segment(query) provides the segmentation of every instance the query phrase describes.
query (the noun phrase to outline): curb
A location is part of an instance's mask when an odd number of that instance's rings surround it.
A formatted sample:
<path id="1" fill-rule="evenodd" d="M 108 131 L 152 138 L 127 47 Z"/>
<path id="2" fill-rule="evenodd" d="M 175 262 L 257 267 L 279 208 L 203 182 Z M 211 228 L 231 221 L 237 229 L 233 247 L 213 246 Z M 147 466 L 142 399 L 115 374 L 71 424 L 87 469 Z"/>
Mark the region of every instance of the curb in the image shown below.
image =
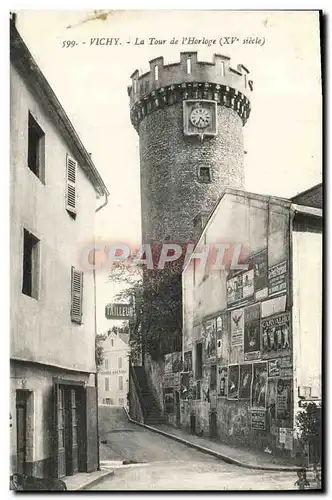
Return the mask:
<path id="1" fill-rule="evenodd" d="M 124 408 L 127 415 L 128 420 L 133 423 L 140 426 L 174 440 L 205 453 L 213 456 L 227 463 L 235 465 L 240 467 L 257 470 L 271 471 L 296 472 L 302 468 L 298 466 L 265 466 L 248 464 L 237 460 L 233 458 L 218 452 L 202 446 L 191 442 L 187 440 L 161 430 L 143 423 L 134 420 L 130 417 L 128 412 L 126 408 Z"/>
<path id="2" fill-rule="evenodd" d="M 112 471 L 105 471 L 105 473 L 89 481 L 88 481 L 76 489 L 75 491 L 82 491 L 87 489 L 94 485 L 95 485 L 100 482 L 106 478 L 114 475 L 114 470 L 110 470 Z"/>

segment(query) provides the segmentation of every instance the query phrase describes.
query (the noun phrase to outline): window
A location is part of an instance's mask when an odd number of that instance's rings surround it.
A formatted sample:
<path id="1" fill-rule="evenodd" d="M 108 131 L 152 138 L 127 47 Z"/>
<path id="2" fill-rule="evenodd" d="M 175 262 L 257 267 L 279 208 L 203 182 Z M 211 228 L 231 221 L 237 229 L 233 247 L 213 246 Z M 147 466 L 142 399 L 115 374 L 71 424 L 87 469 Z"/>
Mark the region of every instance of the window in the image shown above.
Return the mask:
<path id="1" fill-rule="evenodd" d="M 71 321 L 81 324 L 82 322 L 82 311 L 83 289 L 83 272 L 80 271 L 72 267 L 71 278 Z"/>
<path id="2" fill-rule="evenodd" d="M 187 74 L 191 74 L 191 60 L 189 57 L 186 62 L 187 64 Z"/>
<path id="3" fill-rule="evenodd" d="M 110 390 L 109 387 L 109 377 L 105 377 L 105 392 L 108 392 Z"/>
<path id="4" fill-rule="evenodd" d="M 155 66 L 154 69 L 154 75 L 156 82 L 158 79 L 158 75 L 159 77 L 158 72 L 158 66 Z"/>
<path id="5" fill-rule="evenodd" d="M 199 175 L 198 173 L 199 180 L 200 182 L 209 183 L 211 182 L 211 172 L 210 167 L 200 167 L 199 170 Z"/>
<path id="6" fill-rule="evenodd" d="M 29 111 L 28 122 L 28 166 L 31 171 L 44 183 L 44 173 L 45 151 L 45 135 L 43 131 L 38 124 L 30 112 Z"/>
<path id="7" fill-rule="evenodd" d="M 133 83 L 133 92 L 136 93 L 137 91 L 137 80 L 134 80 Z"/>
<path id="8" fill-rule="evenodd" d="M 202 343 L 197 343 L 196 346 L 196 367 L 195 371 L 196 379 L 201 379 L 202 377 L 202 358 L 203 348 Z"/>
<path id="9" fill-rule="evenodd" d="M 120 376 L 118 377 L 119 389 L 121 392 L 123 389 L 123 378 L 124 377 Z"/>
<path id="10" fill-rule="evenodd" d="M 77 162 L 71 157 L 67 154 L 66 161 L 66 209 L 72 216 L 76 216 L 76 189 L 77 167 Z"/>
<path id="11" fill-rule="evenodd" d="M 122 358 L 120 358 L 122 357 L 118 358 L 118 368 L 121 369 L 122 369 Z"/>
<path id="12" fill-rule="evenodd" d="M 119 398 L 119 405 L 123 405 L 124 403 L 124 398 Z"/>
<path id="13" fill-rule="evenodd" d="M 115 340 L 111 339 L 111 347 L 115 346 L 114 345 L 114 341 Z"/>
<path id="14" fill-rule="evenodd" d="M 22 293 L 33 298 L 38 299 L 39 266 L 39 240 L 31 233 L 24 229 L 23 256 L 23 274 Z"/>
<path id="15" fill-rule="evenodd" d="M 105 369 L 108 370 L 109 368 L 109 360 L 107 359 L 105 359 Z"/>

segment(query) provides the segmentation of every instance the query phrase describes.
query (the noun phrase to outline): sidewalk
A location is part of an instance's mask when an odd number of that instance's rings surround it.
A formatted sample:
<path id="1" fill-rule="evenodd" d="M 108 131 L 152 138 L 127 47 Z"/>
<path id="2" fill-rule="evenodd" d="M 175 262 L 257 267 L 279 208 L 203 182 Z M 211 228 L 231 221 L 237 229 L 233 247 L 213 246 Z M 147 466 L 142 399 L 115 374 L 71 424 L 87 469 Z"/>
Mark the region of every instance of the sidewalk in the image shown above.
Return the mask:
<path id="1" fill-rule="evenodd" d="M 142 424 L 131 419 L 127 413 L 128 419 L 132 422 L 176 440 L 204 452 L 214 456 L 229 463 L 248 468 L 261 470 L 280 471 L 297 471 L 300 467 L 296 466 L 290 459 L 280 457 L 276 457 L 269 454 L 256 450 L 249 450 L 245 448 L 236 447 L 224 444 L 208 437 L 200 437 L 188 433 L 184 430 L 164 424 L 156 424 L 153 426 Z"/>
<path id="2" fill-rule="evenodd" d="M 76 491 L 84 490 L 89 488 L 95 484 L 110 476 L 114 474 L 114 470 L 110 470 L 102 469 L 102 470 L 89 473 L 78 473 L 72 476 L 68 476 L 63 479 L 67 486 L 67 490 Z"/>

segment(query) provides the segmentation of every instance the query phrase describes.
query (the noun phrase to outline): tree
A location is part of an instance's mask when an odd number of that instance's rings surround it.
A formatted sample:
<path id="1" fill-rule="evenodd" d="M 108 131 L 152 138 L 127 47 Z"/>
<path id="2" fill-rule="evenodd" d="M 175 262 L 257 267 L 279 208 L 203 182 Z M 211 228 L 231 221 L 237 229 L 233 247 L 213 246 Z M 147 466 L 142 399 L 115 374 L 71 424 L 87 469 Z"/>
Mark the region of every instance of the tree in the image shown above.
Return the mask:
<path id="1" fill-rule="evenodd" d="M 141 350 L 151 355 L 154 360 L 162 359 L 165 353 L 181 350 L 182 332 L 181 301 L 181 265 L 168 266 L 161 270 L 157 269 L 143 269 L 139 266 L 127 267 L 120 264 L 113 267 L 109 279 L 115 282 L 121 283 L 127 287 L 117 296 L 117 300 L 135 301 L 135 320 L 130 323 L 130 346 L 135 356 L 135 350 Z"/>
<path id="2" fill-rule="evenodd" d="M 98 334 L 95 339 L 95 353 L 96 365 L 97 371 L 100 371 L 100 369 L 103 363 L 104 359 L 104 350 L 102 344 L 105 339 L 106 339 L 106 335 Z"/>
<path id="3" fill-rule="evenodd" d="M 305 410 L 300 412 L 296 417 L 296 423 L 299 439 L 303 447 L 303 450 L 308 450 L 309 454 L 309 461 L 316 465 L 321 462 L 322 431 L 322 409 L 321 404 L 317 405 L 309 402 Z"/>

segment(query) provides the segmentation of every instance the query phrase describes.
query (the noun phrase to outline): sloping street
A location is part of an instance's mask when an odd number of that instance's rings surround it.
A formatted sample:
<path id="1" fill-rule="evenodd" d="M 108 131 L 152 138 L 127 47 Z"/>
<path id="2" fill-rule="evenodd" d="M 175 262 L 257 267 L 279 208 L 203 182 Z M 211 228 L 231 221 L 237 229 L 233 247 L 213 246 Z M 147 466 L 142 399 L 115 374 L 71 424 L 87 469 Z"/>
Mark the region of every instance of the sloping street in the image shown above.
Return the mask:
<path id="1" fill-rule="evenodd" d="M 103 491 L 108 490 L 215 490 L 286 490 L 295 489 L 294 484 L 297 478 L 295 472 L 281 472 L 253 470 L 229 464 L 185 445 L 129 422 L 123 409 L 118 407 L 99 407 L 100 425 L 101 453 L 101 467 L 106 468 L 114 468 L 115 474 L 90 488 L 93 490 Z M 122 461 L 138 463 L 121 464 Z"/>

